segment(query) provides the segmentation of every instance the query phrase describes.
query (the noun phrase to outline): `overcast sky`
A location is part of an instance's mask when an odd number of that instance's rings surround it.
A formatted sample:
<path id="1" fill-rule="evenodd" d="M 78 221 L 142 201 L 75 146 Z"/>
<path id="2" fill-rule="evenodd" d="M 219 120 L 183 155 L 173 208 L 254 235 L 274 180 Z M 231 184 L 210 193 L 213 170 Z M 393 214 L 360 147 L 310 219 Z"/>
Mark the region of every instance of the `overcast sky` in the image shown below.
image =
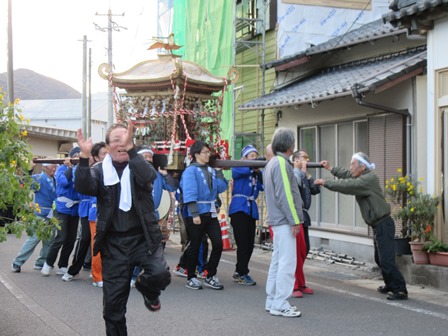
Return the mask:
<path id="1" fill-rule="evenodd" d="M 100 64 L 108 62 L 107 50 L 108 40 L 108 34 L 95 29 L 94 23 L 101 27 L 107 27 L 108 22 L 107 15 L 109 7 L 114 15 L 112 19 L 117 25 L 127 28 L 119 31 L 113 31 L 113 61 L 116 72 L 121 72 L 144 60 L 156 58 L 156 52 L 146 50 L 150 44 L 151 38 L 157 35 L 157 0 L 79 0 L 75 1 L 55 0 L 12 0 L 13 50 L 13 69 L 27 68 L 45 76 L 60 80 L 82 93 L 83 36 L 86 35 L 89 42 L 87 47 L 92 49 L 92 92 L 107 92 L 107 83 L 99 77 L 97 69 Z M 0 73 L 7 72 L 7 0 L 1 0 L 0 5 L 0 25 L 1 29 L 0 38 Z"/>

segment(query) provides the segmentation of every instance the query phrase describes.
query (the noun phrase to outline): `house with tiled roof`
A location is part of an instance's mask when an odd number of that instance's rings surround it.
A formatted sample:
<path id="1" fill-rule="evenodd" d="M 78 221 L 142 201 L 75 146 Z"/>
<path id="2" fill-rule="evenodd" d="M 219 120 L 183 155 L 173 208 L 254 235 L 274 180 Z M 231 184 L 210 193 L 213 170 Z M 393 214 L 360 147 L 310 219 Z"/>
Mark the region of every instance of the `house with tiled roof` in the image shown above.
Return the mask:
<path id="1" fill-rule="evenodd" d="M 427 54 L 425 38 L 410 38 L 407 29 L 393 26 L 380 18 L 332 38 L 325 42 L 313 45 L 267 64 L 267 68 L 276 69 L 275 89 L 263 96 L 240 105 L 239 111 L 266 110 L 272 111 L 277 119 L 277 126 L 291 128 L 297 133 L 297 148 L 304 148 L 309 154 L 312 161 L 329 160 L 333 166 L 338 165 L 348 167 L 353 153 L 361 151 L 367 153 L 376 166 L 375 172 L 382 182 L 396 174 L 398 169 L 413 176 L 426 176 L 425 168 L 418 165 L 416 161 L 421 142 L 427 138 L 426 119 L 426 96 L 424 92 L 427 84 L 426 73 Z M 373 233 L 363 220 L 354 197 L 328 191 L 323 188 L 320 195 L 316 196 L 309 212 L 313 223 L 310 229 L 311 246 L 329 248 L 337 252 L 345 253 L 373 262 Z M 312 174 L 318 178 L 333 179 L 327 170 L 313 169 Z M 397 223 L 396 236 L 400 235 L 402 230 L 401 223 Z"/>
<path id="2" fill-rule="evenodd" d="M 424 128 L 423 132 L 424 136 L 418 144 L 416 163 L 419 171 L 424 171 L 426 179 L 424 185 L 426 192 L 440 197 L 441 201 L 435 226 L 433 230 L 436 236 L 446 242 L 448 241 L 448 227 L 447 223 L 448 205 L 448 198 L 446 194 L 448 187 L 448 56 L 448 46 L 447 42 L 448 30 L 448 0 L 392 0 L 390 4 L 390 11 L 382 16 L 384 21 L 399 29 L 405 29 L 410 37 L 417 38 L 423 38 L 427 40 L 427 79 L 426 86 L 422 88 L 421 95 L 426 97 L 426 104 L 423 108 L 424 120 L 421 120 Z"/>

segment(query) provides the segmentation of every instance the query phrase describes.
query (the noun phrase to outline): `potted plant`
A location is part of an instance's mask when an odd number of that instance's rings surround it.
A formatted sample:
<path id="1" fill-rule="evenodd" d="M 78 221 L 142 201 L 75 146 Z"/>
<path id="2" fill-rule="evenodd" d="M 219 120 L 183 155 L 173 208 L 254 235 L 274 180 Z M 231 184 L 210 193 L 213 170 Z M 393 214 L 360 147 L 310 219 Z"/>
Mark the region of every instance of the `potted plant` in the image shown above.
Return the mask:
<path id="1" fill-rule="evenodd" d="M 397 213 L 397 217 L 410 224 L 411 240 L 410 244 L 414 260 L 414 263 L 419 264 L 429 263 L 429 259 L 426 251 L 422 251 L 423 245 L 430 240 L 432 227 L 433 227 L 439 201 L 438 197 L 434 197 L 428 194 L 418 192 L 406 202 L 406 206 L 402 207 Z"/>
<path id="2" fill-rule="evenodd" d="M 429 242 L 424 244 L 422 250 L 428 253 L 429 255 L 430 264 L 434 265 L 443 266 L 448 266 L 448 244 L 443 243 L 442 241 L 433 236 L 432 236 Z"/>
<path id="3" fill-rule="evenodd" d="M 398 169 L 397 171 L 399 175 L 394 176 L 387 180 L 386 181 L 384 192 L 386 199 L 391 203 L 392 215 L 395 220 L 402 220 L 397 215 L 398 211 L 402 208 L 406 201 L 414 195 L 417 184 L 412 181 L 408 176 L 401 176 L 402 170 Z M 410 238 L 410 228 L 407 222 L 402 221 L 402 226 L 399 234 L 397 234 L 395 238 L 396 250 L 396 254 L 400 256 L 402 255 L 411 254 L 410 244 L 409 246 Z"/>
<path id="4" fill-rule="evenodd" d="M 393 213 L 393 217 L 402 222 L 403 226 L 401 234 L 409 239 L 409 244 L 414 258 L 414 262 L 420 264 L 429 263 L 429 259 L 427 253 L 421 250 L 425 242 L 429 241 L 436 214 L 439 201 L 438 197 L 434 197 L 428 194 L 423 193 L 421 188 L 417 191 L 418 182 L 412 181 L 410 177 L 406 176 L 396 176 L 386 181 L 385 192 L 386 198 L 396 205 Z M 401 169 L 397 171 L 401 174 Z"/>

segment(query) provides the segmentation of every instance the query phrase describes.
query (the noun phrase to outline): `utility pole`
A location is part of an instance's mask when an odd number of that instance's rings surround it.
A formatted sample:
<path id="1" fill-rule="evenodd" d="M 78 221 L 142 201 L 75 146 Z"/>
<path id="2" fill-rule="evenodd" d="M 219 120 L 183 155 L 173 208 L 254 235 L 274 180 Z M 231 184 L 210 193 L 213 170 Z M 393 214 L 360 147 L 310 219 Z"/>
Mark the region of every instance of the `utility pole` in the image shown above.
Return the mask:
<path id="1" fill-rule="evenodd" d="M 97 16 L 108 16 L 108 24 L 107 28 L 101 27 L 94 23 L 96 29 L 103 32 L 108 31 L 108 60 L 109 68 L 111 72 L 113 71 L 112 52 L 112 30 L 119 31 L 121 29 L 127 29 L 127 28 L 120 26 L 115 22 L 112 21 L 112 16 L 123 16 L 125 15 L 124 11 L 121 15 L 119 14 L 113 14 L 109 8 L 108 14 L 102 14 L 96 13 Z M 114 121 L 113 107 L 112 94 L 112 87 L 111 82 L 108 82 L 108 128 L 113 125 Z"/>
<path id="2" fill-rule="evenodd" d="M 82 130 L 83 134 L 89 137 L 88 130 L 88 121 L 89 123 L 87 116 L 87 42 L 89 42 L 86 35 L 84 35 L 82 40 L 83 44 L 83 60 L 82 91 L 82 116 L 81 120 L 82 124 Z"/>
<path id="3" fill-rule="evenodd" d="M 91 68 L 92 64 L 91 55 L 91 48 L 89 48 L 88 65 L 88 97 L 87 116 L 87 137 L 91 137 L 92 136 L 91 127 Z"/>
<path id="4" fill-rule="evenodd" d="M 12 26 L 12 1 L 8 0 L 8 51 L 7 72 L 8 94 L 8 99 L 9 103 L 13 104 L 15 99 L 14 94 L 14 89 L 13 58 L 13 49 Z"/>

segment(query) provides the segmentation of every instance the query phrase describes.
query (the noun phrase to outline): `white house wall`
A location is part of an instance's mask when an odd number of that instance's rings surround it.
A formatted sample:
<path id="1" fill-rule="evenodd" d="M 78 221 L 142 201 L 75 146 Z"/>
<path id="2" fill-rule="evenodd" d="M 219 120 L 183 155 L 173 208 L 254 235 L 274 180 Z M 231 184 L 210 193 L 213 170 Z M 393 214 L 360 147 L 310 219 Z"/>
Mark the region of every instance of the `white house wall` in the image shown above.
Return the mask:
<path id="1" fill-rule="evenodd" d="M 432 99 L 428 99 L 427 106 L 427 147 L 426 145 L 427 160 L 428 184 L 427 182 L 428 193 L 438 193 L 437 180 L 436 174 L 438 174 L 437 167 L 436 149 L 440 146 L 438 142 L 440 135 L 438 132 L 437 122 L 438 106 L 436 101 L 437 97 L 435 71 L 446 68 L 448 68 L 448 45 L 446 42 L 446 37 L 448 33 L 448 18 L 446 17 L 434 22 L 434 29 L 428 32 L 428 47 L 427 70 L 428 77 L 427 90 L 427 95 Z"/>
<path id="2" fill-rule="evenodd" d="M 412 120 L 412 126 L 415 131 L 412 140 L 412 147 L 413 149 L 411 155 L 413 176 L 418 179 L 422 178 L 423 180 L 421 184 L 426 193 L 429 176 L 428 175 L 428 169 L 427 165 L 428 161 L 427 157 L 428 153 L 427 147 L 427 126 L 428 120 L 427 115 L 427 102 L 428 102 L 426 89 L 427 87 L 427 76 L 419 76 L 415 78 L 415 86 L 414 90 L 416 95 L 415 106 L 416 112 L 415 116 Z"/>

